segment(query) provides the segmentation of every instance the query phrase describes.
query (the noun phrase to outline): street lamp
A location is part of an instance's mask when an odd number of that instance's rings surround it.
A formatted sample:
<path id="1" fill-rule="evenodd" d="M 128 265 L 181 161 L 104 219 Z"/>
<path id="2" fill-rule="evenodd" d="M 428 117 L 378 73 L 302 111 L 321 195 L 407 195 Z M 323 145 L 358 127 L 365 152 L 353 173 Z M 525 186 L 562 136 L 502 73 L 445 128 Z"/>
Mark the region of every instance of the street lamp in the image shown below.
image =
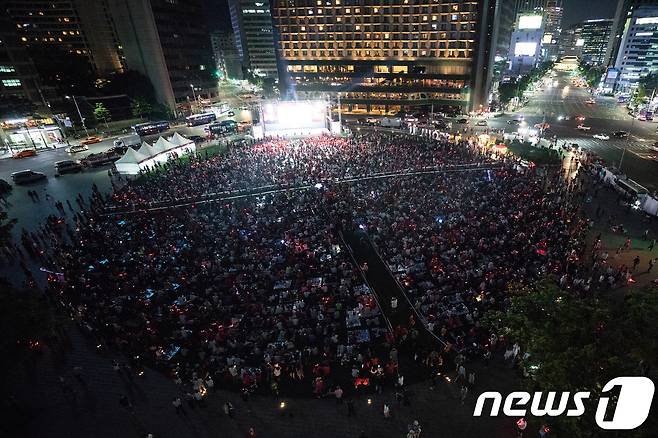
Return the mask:
<path id="1" fill-rule="evenodd" d="M 72 97 L 68 95 L 64 97 L 69 100 L 72 99 L 74 103 L 81 121 L 81 123 L 87 137 L 89 137 L 89 135 L 85 122 L 78 105 L 76 99 L 74 95 Z"/>
<path id="2" fill-rule="evenodd" d="M 196 93 L 195 92 L 195 88 L 193 84 L 190 84 L 190 86 L 192 90 L 193 94 L 194 102 L 197 103 Z M 192 112 L 193 114 L 193 109 Z"/>

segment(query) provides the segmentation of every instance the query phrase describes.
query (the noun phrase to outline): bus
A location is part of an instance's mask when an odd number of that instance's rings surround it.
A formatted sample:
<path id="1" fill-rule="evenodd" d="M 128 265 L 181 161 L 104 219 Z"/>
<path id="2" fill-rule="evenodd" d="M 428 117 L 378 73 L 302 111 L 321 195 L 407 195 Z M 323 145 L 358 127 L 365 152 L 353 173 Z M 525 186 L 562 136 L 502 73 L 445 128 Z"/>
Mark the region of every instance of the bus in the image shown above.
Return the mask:
<path id="1" fill-rule="evenodd" d="M 150 135 L 160 133 L 169 130 L 170 126 L 169 122 L 165 121 L 157 121 L 153 122 L 149 122 L 135 125 L 132 128 L 137 135 L 142 136 Z"/>
<path id="2" fill-rule="evenodd" d="M 210 113 L 205 113 L 193 115 L 186 118 L 187 124 L 189 127 L 202 125 L 210 123 L 216 120 L 217 118 L 216 114 L 212 112 L 208 112 Z"/>
<path id="3" fill-rule="evenodd" d="M 210 124 L 206 129 L 210 134 L 217 135 L 223 135 L 237 132 L 238 126 L 237 122 L 233 120 L 224 120 L 224 121 L 217 123 Z"/>

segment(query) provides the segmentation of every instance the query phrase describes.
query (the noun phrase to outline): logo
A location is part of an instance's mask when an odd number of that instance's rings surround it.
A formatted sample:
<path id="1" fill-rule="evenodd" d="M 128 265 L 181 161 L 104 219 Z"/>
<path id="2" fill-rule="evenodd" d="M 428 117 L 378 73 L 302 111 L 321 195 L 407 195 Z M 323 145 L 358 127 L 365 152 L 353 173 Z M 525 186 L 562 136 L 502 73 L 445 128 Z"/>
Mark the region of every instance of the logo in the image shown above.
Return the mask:
<path id="1" fill-rule="evenodd" d="M 602 389 L 602 395 L 599 399 L 595 416 L 596 423 L 601 428 L 607 430 L 629 430 L 634 429 L 642 425 L 649 415 L 655 389 L 654 383 L 647 377 L 617 377 L 608 382 Z M 577 392 L 572 395 L 570 392 L 536 392 L 532 395 L 527 392 L 511 392 L 504 400 L 500 392 L 484 392 L 478 397 L 473 415 L 477 417 L 482 415 L 487 400 L 492 400 L 489 416 L 498 416 L 501 406 L 504 415 L 515 417 L 525 417 L 528 411 L 527 407 L 530 402 L 530 414 L 538 417 L 547 416 L 554 417 L 562 415 L 577 417 L 582 416 L 585 412 L 584 400 L 590 399 L 590 392 Z M 610 401 L 618 389 L 617 402 L 614 408 L 610 405 Z M 573 408 L 567 409 L 571 400 Z M 610 415 L 609 409 L 614 409 Z"/>

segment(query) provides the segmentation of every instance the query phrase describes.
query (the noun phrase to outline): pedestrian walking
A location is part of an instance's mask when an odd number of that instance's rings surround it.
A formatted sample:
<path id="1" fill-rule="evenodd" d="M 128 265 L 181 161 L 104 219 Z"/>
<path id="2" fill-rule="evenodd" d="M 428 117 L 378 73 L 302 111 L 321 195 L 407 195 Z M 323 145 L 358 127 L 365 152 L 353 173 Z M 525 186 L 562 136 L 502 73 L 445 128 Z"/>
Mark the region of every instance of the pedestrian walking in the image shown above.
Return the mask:
<path id="1" fill-rule="evenodd" d="M 656 242 L 655 238 L 654 240 L 653 238 L 650 242 L 649 246 L 648 248 L 650 252 L 652 252 Z"/>
<path id="2" fill-rule="evenodd" d="M 633 269 L 632 267 L 633 272 L 635 271 L 640 262 L 640 258 L 637 254 L 636 256 L 633 260 Z"/>
<path id="3" fill-rule="evenodd" d="M 650 273 L 654 266 L 657 260 L 658 259 L 654 258 L 649 260 L 649 266 L 647 272 L 648 273 Z"/>
<path id="4" fill-rule="evenodd" d="M 466 398 L 468 394 L 468 389 L 466 385 L 464 384 L 462 384 L 460 392 L 460 397 L 461 405 L 464 405 Z"/>
<path id="5" fill-rule="evenodd" d="M 230 418 L 233 418 L 233 411 L 234 409 L 232 403 L 229 401 L 227 401 L 223 406 L 224 413 Z"/>
<path id="6" fill-rule="evenodd" d="M 385 419 L 391 418 L 391 414 L 389 405 L 386 403 L 384 403 L 383 408 L 383 414 Z"/>
<path id="7" fill-rule="evenodd" d="M 354 407 L 354 403 L 352 399 L 348 399 L 346 403 L 347 407 L 347 416 L 350 417 L 354 415 L 356 415 Z"/>
<path id="8" fill-rule="evenodd" d="M 343 400 L 343 391 L 341 387 L 339 386 L 338 385 L 334 391 L 334 393 L 335 397 L 338 404 L 342 404 Z"/>
<path id="9" fill-rule="evenodd" d="M 181 397 L 177 397 L 172 401 L 172 405 L 173 405 L 175 409 L 177 414 L 181 414 L 186 415 L 186 413 L 184 409 L 182 401 L 180 398 Z"/>

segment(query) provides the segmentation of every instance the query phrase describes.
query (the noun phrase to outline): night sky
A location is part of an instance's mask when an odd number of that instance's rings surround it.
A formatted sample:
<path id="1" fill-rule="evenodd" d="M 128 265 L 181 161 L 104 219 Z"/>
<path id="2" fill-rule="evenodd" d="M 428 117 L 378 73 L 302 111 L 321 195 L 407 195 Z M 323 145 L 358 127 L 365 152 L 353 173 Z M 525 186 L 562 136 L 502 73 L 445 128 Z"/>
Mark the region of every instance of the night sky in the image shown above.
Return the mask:
<path id="1" fill-rule="evenodd" d="M 572 24 L 588 19 L 607 18 L 613 18 L 618 1 L 616 0 L 564 0 L 563 28 L 565 28 Z"/>

